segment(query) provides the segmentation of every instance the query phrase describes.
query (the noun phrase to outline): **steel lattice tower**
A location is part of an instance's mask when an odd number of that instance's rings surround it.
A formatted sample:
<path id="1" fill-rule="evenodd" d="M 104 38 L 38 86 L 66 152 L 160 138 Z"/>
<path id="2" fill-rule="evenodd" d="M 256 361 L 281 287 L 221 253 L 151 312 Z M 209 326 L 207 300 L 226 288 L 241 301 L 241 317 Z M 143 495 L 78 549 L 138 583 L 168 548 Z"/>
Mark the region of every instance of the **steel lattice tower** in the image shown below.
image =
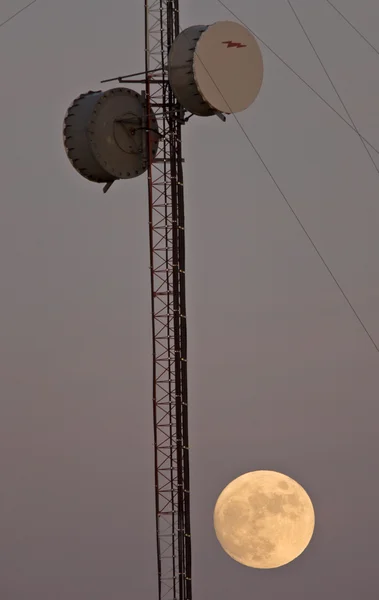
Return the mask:
<path id="1" fill-rule="evenodd" d="M 225 114 L 242 111 L 253 102 L 260 89 L 263 73 L 262 57 L 256 41 L 245 28 L 236 23 L 228 22 L 192 26 L 181 32 L 179 26 L 179 0 L 145 0 L 145 70 L 141 73 L 102 81 L 145 85 L 141 94 L 130 88 L 114 88 L 104 91 L 90 91 L 76 97 L 67 110 L 63 128 L 64 147 L 72 165 L 86 180 L 105 184 L 105 193 L 116 180 L 127 180 L 147 172 L 148 190 L 153 364 L 153 398 L 156 527 L 159 600 L 192 600 L 189 454 L 188 421 L 186 294 L 185 283 L 185 238 L 181 127 L 193 115 L 204 117 L 216 115 L 225 121 Z"/>
<path id="2" fill-rule="evenodd" d="M 189 478 L 188 407 L 187 374 L 187 333 L 185 287 L 185 242 L 181 129 L 183 110 L 174 97 L 167 79 L 168 53 L 172 43 L 179 33 L 179 13 L 178 0 L 145 0 L 145 46 L 146 92 L 147 114 L 154 110 L 162 137 L 158 152 L 153 160 L 150 150 L 153 131 L 149 130 L 148 141 L 149 151 L 148 182 L 151 285 L 153 349 L 153 395 L 155 474 L 156 525 L 159 589 L 159 599 L 188 600 L 192 599 L 191 571 L 190 485 Z"/>

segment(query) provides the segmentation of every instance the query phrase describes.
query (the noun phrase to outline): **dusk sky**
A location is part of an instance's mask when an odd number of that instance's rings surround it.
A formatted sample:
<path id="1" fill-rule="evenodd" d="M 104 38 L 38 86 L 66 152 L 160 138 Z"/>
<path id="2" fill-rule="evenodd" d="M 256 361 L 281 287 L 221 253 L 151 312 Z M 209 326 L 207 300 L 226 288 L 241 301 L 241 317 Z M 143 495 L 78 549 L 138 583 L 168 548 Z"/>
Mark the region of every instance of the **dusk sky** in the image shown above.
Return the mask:
<path id="1" fill-rule="evenodd" d="M 115 87 L 100 80 L 144 70 L 143 0 L 39 0 L 0 29 L 0 174 L 0 332 L 0 600 L 151 600 L 157 598 L 151 385 L 151 338 L 147 187 L 146 177 L 115 184 L 108 193 L 76 174 L 63 151 L 62 124 L 67 107 L 79 93 Z M 379 355 L 234 120 L 195 117 L 184 127 L 191 472 L 193 575 L 193 600 L 266 600 L 373 599 L 378 595 L 379 481 Z M 379 345 L 379 177 L 358 136 L 263 46 L 264 84 L 256 102 L 238 117 L 376 343 Z M 309 548 L 295 562 L 276 570 L 253 570 L 236 563 L 221 548 L 213 531 L 213 509 L 219 493 L 234 477 L 258 469 L 273 469 L 295 478 L 308 492 L 315 506 L 316 530 Z M 362 135 L 379 149 L 379 57 L 324 0 L 293 0 L 293 4 Z M 345 117 L 338 99 L 286 0 L 228 0 L 230 8 Z M 379 3 L 375 0 L 334 0 L 335 4 L 374 45 L 379 48 Z M 235 19 L 215 0 L 181 0 L 181 27 Z M 25 0 L 0 0 L 0 23 L 26 4 Z M 372 153 L 379 169 L 379 154 Z"/>

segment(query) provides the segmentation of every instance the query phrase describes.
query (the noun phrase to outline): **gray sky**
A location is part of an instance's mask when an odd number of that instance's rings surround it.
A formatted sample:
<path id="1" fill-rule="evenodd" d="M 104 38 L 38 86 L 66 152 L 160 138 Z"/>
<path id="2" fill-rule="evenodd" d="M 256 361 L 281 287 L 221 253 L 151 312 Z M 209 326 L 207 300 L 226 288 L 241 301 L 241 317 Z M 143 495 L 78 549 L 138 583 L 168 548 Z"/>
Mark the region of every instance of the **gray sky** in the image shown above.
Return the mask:
<path id="1" fill-rule="evenodd" d="M 127 597 L 144 600 L 156 597 L 152 436 L 150 318 L 146 178 L 118 184 L 104 197 L 100 187 L 85 181 L 71 168 L 62 148 L 62 120 L 67 107 L 79 93 L 101 88 L 100 79 L 143 69 L 143 1 L 41 0 L 0 30 L 1 109 L 0 132 L 1 213 L 0 218 L 0 371 L 1 391 L 0 418 L 0 595 L 3 600 L 121 600 Z M 244 598 L 304 600 L 374 598 L 378 591 L 379 483 L 377 479 L 379 357 L 232 118 L 224 125 L 217 119 L 192 119 L 185 129 L 191 458 L 194 600 Z M 256 102 L 240 119 L 378 344 L 379 340 L 378 175 L 356 135 L 264 48 L 265 82 Z M 317 527 L 311 546 L 297 561 L 277 571 L 255 571 L 237 564 L 222 551 L 213 533 L 212 514 L 217 495 L 232 478 L 254 469 L 275 469 L 294 477 L 308 490 L 315 504 Z M 379 57 L 321 0 L 293 1 L 361 132 L 379 148 Z M 232 9 L 342 113 L 342 108 L 285 0 L 233 0 Z M 335 0 L 337 6 L 379 47 L 379 3 L 375 0 Z M 215 0 L 182 0 L 182 26 L 231 18 Z M 23 0 L 1 0 L 0 22 L 24 5 Z"/>

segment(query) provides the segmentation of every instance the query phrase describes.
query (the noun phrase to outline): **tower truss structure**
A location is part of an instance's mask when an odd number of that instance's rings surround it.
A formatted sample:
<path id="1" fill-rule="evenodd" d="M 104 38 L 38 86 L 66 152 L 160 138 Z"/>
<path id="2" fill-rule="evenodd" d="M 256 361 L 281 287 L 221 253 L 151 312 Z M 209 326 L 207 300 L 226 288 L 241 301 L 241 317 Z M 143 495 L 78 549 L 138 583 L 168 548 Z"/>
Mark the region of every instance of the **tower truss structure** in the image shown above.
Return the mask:
<path id="1" fill-rule="evenodd" d="M 158 151 L 154 157 L 151 151 L 156 133 L 147 122 L 149 225 L 153 348 L 153 398 L 156 524 L 159 600 L 192 600 L 189 457 L 188 422 L 186 292 L 185 287 L 185 245 L 182 153 L 181 130 L 184 112 L 172 93 L 167 76 L 168 55 L 171 45 L 179 33 L 179 11 L 178 0 L 145 0 L 145 74 L 147 119 L 153 110 L 158 121 L 161 139 Z"/>
<path id="2" fill-rule="evenodd" d="M 153 364 L 153 399 L 156 529 L 159 600 L 192 600 L 192 589 L 187 367 L 187 340 L 183 166 L 181 128 L 186 121 L 185 114 L 204 116 L 218 115 L 225 122 L 225 115 L 246 109 L 255 99 L 261 87 L 263 75 L 263 60 L 258 44 L 248 30 L 239 24 L 228 21 L 190 27 L 181 32 L 179 25 L 179 0 L 145 0 L 145 70 L 141 73 L 102 81 L 146 85 L 142 94 L 132 89 L 116 88 L 105 91 L 90 91 L 75 98 L 64 117 L 63 140 L 67 156 L 77 172 L 89 181 L 105 184 L 105 193 L 116 180 L 133 178 L 147 171 L 148 191 Z M 250 73 L 249 77 L 236 77 L 236 73 Z"/>

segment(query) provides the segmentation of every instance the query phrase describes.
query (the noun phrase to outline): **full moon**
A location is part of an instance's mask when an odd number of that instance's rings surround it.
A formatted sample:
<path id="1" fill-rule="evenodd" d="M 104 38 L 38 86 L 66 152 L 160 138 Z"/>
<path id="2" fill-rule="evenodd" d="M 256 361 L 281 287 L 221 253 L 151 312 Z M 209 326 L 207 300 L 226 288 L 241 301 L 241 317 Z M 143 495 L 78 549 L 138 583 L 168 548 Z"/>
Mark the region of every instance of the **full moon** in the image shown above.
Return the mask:
<path id="1" fill-rule="evenodd" d="M 291 478 L 278 472 L 261 470 L 244 474 L 233 481 L 223 490 L 218 499 L 214 511 L 214 525 L 217 538 L 225 552 L 236 561 L 250 567 L 264 569 L 280 567 L 294 560 L 306 549 L 312 537 L 315 524 L 315 516 L 312 502 L 304 488 Z"/>

